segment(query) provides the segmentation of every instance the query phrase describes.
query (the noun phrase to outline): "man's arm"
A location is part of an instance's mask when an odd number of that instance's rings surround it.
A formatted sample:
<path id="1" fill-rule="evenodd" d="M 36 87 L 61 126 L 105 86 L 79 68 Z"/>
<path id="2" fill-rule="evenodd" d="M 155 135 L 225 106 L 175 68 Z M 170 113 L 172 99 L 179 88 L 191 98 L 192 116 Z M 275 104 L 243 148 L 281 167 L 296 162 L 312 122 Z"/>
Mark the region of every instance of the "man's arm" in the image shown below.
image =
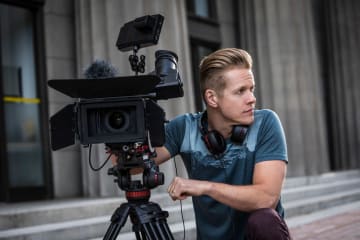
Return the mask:
<path id="1" fill-rule="evenodd" d="M 192 180 L 176 177 L 170 185 L 168 190 L 173 200 L 184 199 L 188 196 L 194 196 L 207 195 L 216 200 L 233 208 L 243 211 L 252 211 L 261 208 L 275 208 L 280 197 L 281 190 L 286 174 L 286 162 L 279 160 L 268 160 L 256 164 L 254 169 L 253 184 L 244 186 L 240 185 L 232 185 L 206 181 Z"/>
<path id="2" fill-rule="evenodd" d="M 156 152 L 156 157 L 153 159 L 157 165 L 159 165 L 168 160 L 171 158 L 171 154 L 170 153 L 167 149 L 167 148 L 163 146 L 161 147 L 157 147 L 155 148 Z"/>

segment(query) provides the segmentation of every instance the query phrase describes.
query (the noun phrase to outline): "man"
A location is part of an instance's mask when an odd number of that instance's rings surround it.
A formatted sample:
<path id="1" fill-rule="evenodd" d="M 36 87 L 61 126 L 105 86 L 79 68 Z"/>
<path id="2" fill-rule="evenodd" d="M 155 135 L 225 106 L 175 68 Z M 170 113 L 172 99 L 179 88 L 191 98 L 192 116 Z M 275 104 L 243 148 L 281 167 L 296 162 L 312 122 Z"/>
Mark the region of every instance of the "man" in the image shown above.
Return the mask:
<path id="1" fill-rule="evenodd" d="M 166 137 L 164 146 L 156 148 L 157 157 L 153 160 L 159 165 L 177 154 L 181 155 L 187 170 L 189 179 L 175 177 L 167 189 L 173 200 L 183 200 L 190 196 L 193 200 L 197 229 L 197 238 L 202 240 L 221 239 L 244 239 L 273 240 L 290 239 L 289 231 L 283 219 L 284 213 L 280 198 L 281 190 L 286 173 L 287 161 L 287 153 L 285 137 L 280 121 L 276 114 L 270 110 L 255 110 L 256 99 L 254 95 L 255 83 L 252 71 L 252 60 L 250 55 L 244 50 L 233 48 L 225 48 L 217 51 L 204 58 L 200 64 L 200 88 L 206 107 L 206 111 L 195 114 L 187 114 L 176 117 L 166 125 Z M 113 164 L 116 164 L 116 158 L 112 158 Z M 139 172 L 135 168 L 133 173 Z"/>
<path id="2" fill-rule="evenodd" d="M 202 95 L 206 106 L 206 111 L 198 114 L 186 114 L 177 117 L 166 126 L 166 140 L 164 146 L 156 149 L 157 155 L 155 162 L 160 164 L 174 156 L 180 154 L 188 171 L 189 179 L 175 177 L 167 189 L 173 200 L 183 200 L 191 195 L 193 199 L 197 228 L 197 239 L 290 239 L 288 229 L 283 219 L 284 213 L 280 199 L 281 190 L 286 173 L 287 161 L 287 154 L 285 138 L 281 124 L 276 114 L 270 110 L 255 110 L 256 99 L 254 95 L 255 84 L 252 69 L 252 58 L 245 50 L 230 48 L 216 51 L 203 59 L 200 65 L 200 83 Z"/>

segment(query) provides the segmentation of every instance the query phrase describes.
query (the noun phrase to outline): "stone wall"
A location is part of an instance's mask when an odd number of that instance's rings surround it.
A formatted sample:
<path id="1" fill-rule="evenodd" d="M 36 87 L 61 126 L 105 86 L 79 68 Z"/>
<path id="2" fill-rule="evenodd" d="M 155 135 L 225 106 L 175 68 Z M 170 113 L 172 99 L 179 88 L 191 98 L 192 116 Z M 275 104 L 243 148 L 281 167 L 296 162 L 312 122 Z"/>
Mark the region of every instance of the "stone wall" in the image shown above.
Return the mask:
<path id="1" fill-rule="evenodd" d="M 310 175 L 341 169 L 358 168 L 360 116 L 358 109 L 360 86 L 356 78 L 359 74 L 359 55 L 356 51 L 360 36 L 357 24 L 359 20 L 359 1 L 353 0 L 342 1 L 338 0 L 245 0 L 237 1 L 226 0 L 216 1 L 221 35 L 222 47 L 239 47 L 248 50 L 254 58 L 254 68 L 257 91 L 258 107 L 274 109 L 280 116 L 286 132 L 289 154 L 288 176 L 297 176 Z M 45 10 L 45 30 L 47 75 L 48 79 L 82 77 L 83 69 L 96 59 L 104 59 L 118 67 L 121 76 L 132 75 L 128 59 L 129 52 L 120 52 L 115 45 L 120 28 L 125 23 L 143 15 L 160 13 L 166 17 L 158 45 L 142 49 L 138 53 L 146 55 L 146 71 L 151 72 L 154 67 L 154 52 L 159 49 L 171 50 L 179 54 L 179 67 L 184 83 L 185 97 L 160 102 L 169 120 L 181 113 L 194 111 L 193 82 L 191 72 L 191 63 L 185 1 L 171 0 L 107 0 L 85 0 L 69 1 L 47 0 Z M 52 153 L 54 191 L 56 197 L 83 196 L 112 196 L 120 193 L 111 177 L 107 175 L 108 164 L 101 172 L 92 172 L 88 165 L 88 150 L 76 145 Z M 49 88 L 49 107 L 51 115 L 73 100 Z M 154 191 L 163 191 L 176 172 L 172 160 L 160 167 L 166 176 L 166 184 Z M 93 148 L 93 165 L 100 165 L 105 158 L 104 145 L 100 144 Z M 179 175 L 186 175 L 184 167 L 179 158 L 177 158 Z"/>

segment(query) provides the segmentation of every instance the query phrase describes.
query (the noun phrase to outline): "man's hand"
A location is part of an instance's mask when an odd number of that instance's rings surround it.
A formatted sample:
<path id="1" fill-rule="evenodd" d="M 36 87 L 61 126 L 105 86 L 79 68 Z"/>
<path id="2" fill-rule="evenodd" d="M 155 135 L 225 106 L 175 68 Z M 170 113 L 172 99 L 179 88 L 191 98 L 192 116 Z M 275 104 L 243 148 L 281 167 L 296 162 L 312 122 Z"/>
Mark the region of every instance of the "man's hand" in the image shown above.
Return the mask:
<path id="1" fill-rule="evenodd" d="M 118 155 L 111 150 L 107 145 L 105 148 L 105 153 L 109 155 L 108 157 L 109 157 L 111 162 L 113 166 L 117 165 L 118 157 Z"/>
<path id="2" fill-rule="evenodd" d="M 194 180 L 182 178 L 180 177 L 175 177 L 171 183 L 168 188 L 168 192 L 170 196 L 174 201 L 177 200 L 183 200 L 187 198 L 189 196 L 198 196 L 203 195 L 206 190 L 209 186 L 209 182 L 205 181 Z"/>

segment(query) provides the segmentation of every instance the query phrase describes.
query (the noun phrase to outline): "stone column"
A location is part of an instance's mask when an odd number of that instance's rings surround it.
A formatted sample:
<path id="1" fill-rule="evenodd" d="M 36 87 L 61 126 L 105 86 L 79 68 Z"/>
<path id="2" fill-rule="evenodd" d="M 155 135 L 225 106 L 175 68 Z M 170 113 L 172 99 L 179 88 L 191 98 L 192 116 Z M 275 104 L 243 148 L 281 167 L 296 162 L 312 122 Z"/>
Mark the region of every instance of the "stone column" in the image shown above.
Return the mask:
<path id="1" fill-rule="evenodd" d="M 326 125 L 323 88 L 323 80 L 321 76 L 321 67 L 319 58 L 318 43 L 315 34 L 313 9 L 310 0 L 299 1 L 295 0 L 243 0 L 238 5 L 239 12 L 238 16 L 240 32 L 240 47 L 247 49 L 254 58 L 254 66 L 257 89 L 258 106 L 275 110 L 279 115 L 284 126 L 288 144 L 289 160 L 288 175 L 306 175 L 329 171 Z"/>
<path id="2" fill-rule="evenodd" d="M 332 168 L 337 170 L 344 169 L 359 168 L 360 142 L 360 113 L 359 109 L 360 103 L 360 83 L 359 79 L 360 73 L 360 57 L 359 53 L 360 31 L 359 27 L 360 19 L 360 2 L 355 0 L 347 0 L 343 1 L 337 0 L 332 0 L 328 1 L 324 1 L 325 23 L 326 35 L 324 39 L 324 44 L 326 48 L 324 59 L 327 69 L 325 73 L 326 81 L 328 85 L 326 89 L 327 96 L 329 127 L 330 137 L 329 141 L 331 148 L 331 158 Z"/>

